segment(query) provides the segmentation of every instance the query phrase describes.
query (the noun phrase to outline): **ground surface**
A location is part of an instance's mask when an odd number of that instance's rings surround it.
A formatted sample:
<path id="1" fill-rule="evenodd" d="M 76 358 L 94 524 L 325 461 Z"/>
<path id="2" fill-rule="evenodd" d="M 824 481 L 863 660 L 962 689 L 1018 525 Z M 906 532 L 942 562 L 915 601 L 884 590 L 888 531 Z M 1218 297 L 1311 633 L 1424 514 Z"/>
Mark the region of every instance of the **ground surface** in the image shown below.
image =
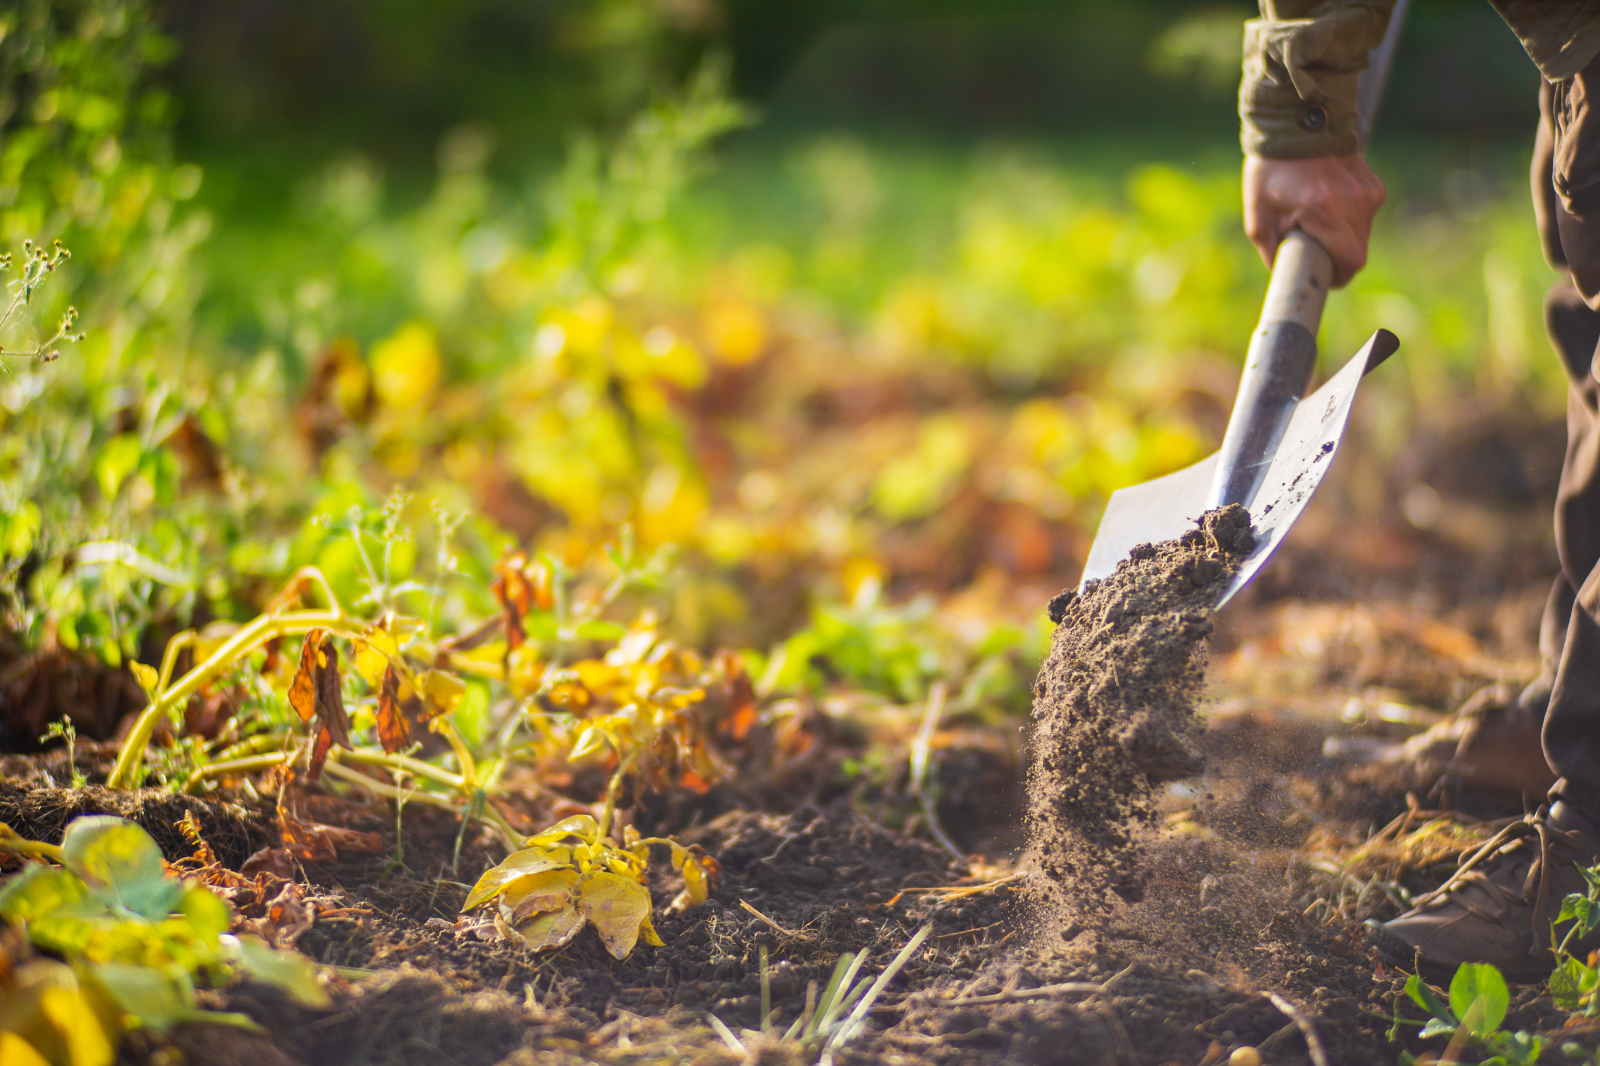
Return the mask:
<path id="1" fill-rule="evenodd" d="M 779 1033 L 806 1008 L 808 983 L 825 984 L 842 952 L 868 950 L 865 973 L 877 973 L 925 923 L 932 934 L 875 1004 L 868 1026 L 839 1060 L 893 1064 L 1105 1063 L 1214 1064 L 1236 1045 L 1262 1046 L 1266 1063 L 1311 1062 L 1303 1032 L 1268 997 L 1274 993 L 1299 1009 L 1334 1063 L 1386 1063 L 1430 1045 L 1387 1040 L 1388 1015 L 1405 975 L 1380 967 L 1361 939 L 1359 921 L 1396 913 L 1393 885 L 1417 892 L 1438 882 L 1477 833 L 1474 819 L 1519 812 L 1493 796 L 1407 794 L 1408 782 L 1364 777 L 1323 757 L 1325 738 L 1403 736 L 1484 685 L 1525 681 L 1536 669 L 1536 617 L 1549 574 L 1537 551 L 1492 569 L 1481 551 L 1378 527 L 1352 539 L 1314 511 L 1297 546 L 1215 622 L 1198 745 L 1206 769 L 1163 790 L 1136 841 L 1138 891 L 1121 892 L 1109 907 L 1064 915 L 1016 872 L 1022 853 L 1021 749 L 1014 724 L 953 723 L 938 735 L 934 757 L 943 825 L 963 849 L 984 853 L 968 867 L 955 862 L 915 816 L 887 829 L 884 798 L 867 799 L 842 770 L 861 734 L 838 732 L 795 772 L 721 784 L 707 796 L 673 795 L 633 814 L 645 830 L 704 845 L 726 875 L 711 901 L 678 916 L 663 911 L 680 886 L 670 874 L 652 885 L 664 948 L 639 947 L 627 961 L 613 961 L 589 930 L 557 954 L 532 956 L 458 910 L 471 880 L 503 855 L 491 839 L 459 830 L 447 813 L 411 806 L 398 827 L 392 808 L 357 795 L 308 794 L 303 816 L 375 837 L 378 849 L 285 869 L 296 912 L 273 919 L 281 939 L 338 970 L 333 1008 L 312 1012 L 253 988 L 212 998 L 262 1021 L 264 1036 L 205 1026 L 125 1042 L 127 1063 L 495 1063 L 741 1061 L 708 1026 L 713 1015 L 734 1031 L 760 1028 L 762 948 Z M 276 836 L 270 804 L 237 793 L 205 800 L 58 787 L 71 773 L 60 753 L 0 757 L 0 818 L 26 835 L 52 841 L 72 814 L 106 810 L 140 820 L 175 860 L 191 850 L 173 824 L 192 809 L 222 863 L 233 869 Z M 1507 1026 L 1546 1029 L 1565 1020 L 1538 988 L 1517 991 Z M 266 920 L 285 883 L 268 877 L 233 899 L 242 923 Z M 81 744 L 77 766 L 92 781 L 104 773 L 112 748 Z M 749 1041 L 761 1063 L 802 1061 L 774 1036 Z M 1107 982 L 1104 993 L 1027 994 L 1044 984 Z M 1460 799 L 1472 815 L 1435 816 L 1440 800 Z"/>

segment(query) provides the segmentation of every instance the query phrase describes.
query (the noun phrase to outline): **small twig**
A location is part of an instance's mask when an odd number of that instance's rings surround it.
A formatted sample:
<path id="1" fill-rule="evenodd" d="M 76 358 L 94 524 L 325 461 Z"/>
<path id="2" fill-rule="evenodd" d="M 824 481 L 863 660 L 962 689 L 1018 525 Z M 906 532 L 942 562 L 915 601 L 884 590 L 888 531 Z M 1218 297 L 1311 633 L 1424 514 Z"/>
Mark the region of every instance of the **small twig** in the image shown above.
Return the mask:
<path id="1" fill-rule="evenodd" d="M 973 885 L 953 885 L 904 888 L 882 906 L 891 907 L 902 897 L 909 894 L 923 894 L 936 896 L 942 899 L 957 899 L 988 892 L 1023 879 L 1025 875 L 1020 870 L 989 881 Z"/>
<path id="2" fill-rule="evenodd" d="M 1106 1021 L 1114 1036 L 1123 1055 L 1131 1066 L 1141 1066 L 1140 1060 L 1129 1035 L 1109 999 L 1102 998 L 1098 1005 L 1098 1011 Z"/>
<path id="3" fill-rule="evenodd" d="M 1035 988 L 1006 991 L 989 995 L 963 997 L 935 1002 L 941 1006 L 962 1006 L 992 1004 L 1076 994 L 1093 995 L 1103 995 L 1133 971 L 1136 965 L 1130 963 L 1127 967 L 1102 983 L 1070 982 L 1040 986 Z"/>
<path id="4" fill-rule="evenodd" d="M 1329 1059 L 1311 1020 L 1288 999 L 1274 992 L 1267 992 L 1266 996 L 1275 1008 L 1291 1019 L 1300 1030 L 1305 1039 L 1310 1057 L 1314 1066 L 1329 1066 Z"/>
<path id="5" fill-rule="evenodd" d="M 804 941 L 812 939 L 811 935 L 800 931 L 789 930 L 782 926 L 773 919 L 760 911 L 741 898 L 740 905 L 742 909 L 766 923 L 776 931 L 787 937 Z"/>
<path id="6" fill-rule="evenodd" d="M 968 858 L 944 830 L 938 818 L 933 796 L 924 785 L 930 762 L 931 743 L 946 701 L 946 687 L 943 681 L 937 681 L 930 688 L 921 724 L 911 747 L 909 793 L 918 799 L 930 832 L 939 844 L 959 862 L 965 862 Z"/>

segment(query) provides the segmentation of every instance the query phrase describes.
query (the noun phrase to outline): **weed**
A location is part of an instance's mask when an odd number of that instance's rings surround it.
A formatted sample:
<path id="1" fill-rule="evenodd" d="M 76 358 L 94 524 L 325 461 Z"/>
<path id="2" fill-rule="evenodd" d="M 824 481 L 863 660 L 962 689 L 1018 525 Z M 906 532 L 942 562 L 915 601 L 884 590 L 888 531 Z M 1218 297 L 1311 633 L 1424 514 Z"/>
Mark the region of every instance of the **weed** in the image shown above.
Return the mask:
<path id="1" fill-rule="evenodd" d="M 21 264 L 15 264 L 11 253 L 0 255 L 0 273 L 9 273 L 14 265 L 19 276 L 9 284 L 14 294 L 0 314 L 0 330 L 19 309 L 31 304 L 34 293 L 44 281 L 72 256 L 58 239 L 50 250 L 35 246 L 31 241 L 24 241 Z M 82 342 L 86 334 L 71 332 L 79 313 L 70 305 L 64 313 L 54 334 L 36 341 L 32 352 L 8 352 L 0 346 L 0 355 L 35 360 L 42 363 L 54 362 L 59 356 L 58 344 Z"/>
<path id="2" fill-rule="evenodd" d="M 75 751 L 77 735 L 76 729 L 70 718 L 65 717 L 51 723 L 46 733 L 39 738 L 42 743 L 59 738 L 64 739 L 67 748 L 70 779 L 72 789 L 81 788 L 87 782 L 84 776 L 77 768 Z"/>

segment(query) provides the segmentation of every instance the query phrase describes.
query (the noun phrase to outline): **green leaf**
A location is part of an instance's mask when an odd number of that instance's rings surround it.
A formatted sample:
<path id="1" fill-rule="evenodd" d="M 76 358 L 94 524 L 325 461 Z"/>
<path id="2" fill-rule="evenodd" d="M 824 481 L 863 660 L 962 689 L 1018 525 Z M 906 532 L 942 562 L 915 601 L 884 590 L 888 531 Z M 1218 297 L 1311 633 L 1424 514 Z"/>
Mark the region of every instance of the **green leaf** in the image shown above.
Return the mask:
<path id="1" fill-rule="evenodd" d="M 524 631 L 527 637 L 533 640 L 554 641 L 560 638 L 560 625 L 552 612 L 537 610 L 528 614 L 524 620 Z"/>
<path id="2" fill-rule="evenodd" d="M 123 434 L 108 440 L 94 460 L 95 476 L 104 497 L 108 500 L 116 496 L 118 490 L 125 479 L 138 468 L 143 449 L 135 434 Z"/>
<path id="3" fill-rule="evenodd" d="M 1580 873 L 1590 885 L 1596 888 L 1600 888 L 1600 866 L 1590 867 L 1585 867 L 1575 864 Z"/>
<path id="4" fill-rule="evenodd" d="M 187 919 L 190 927 L 197 939 L 208 942 L 214 941 L 229 929 L 230 916 L 227 904 L 203 886 L 195 885 L 185 891 L 179 901 L 177 908 Z"/>
<path id="5" fill-rule="evenodd" d="M 1580 961 L 1568 957 L 1552 973 L 1548 982 L 1550 994 L 1557 1007 L 1568 1012 L 1579 1010 L 1580 1003 L 1582 971 L 1586 969 Z"/>
<path id="6" fill-rule="evenodd" d="M 191 1020 L 196 1012 L 193 989 L 185 974 L 130 963 L 106 962 L 91 965 L 87 968 L 89 976 L 107 993 L 121 1011 L 134 1016 L 139 1025 L 165 1031 L 181 1021 Z"/>
<path id="7" fill-rule="evenodd" d="M 1580 937 L 1588 937 L 1600 923 L 1600 904 L 1584 895 L 1570 894 L 1564 899 L 1556 920 L 1556 924 L 1575 919 L 1578 924 Z"/>
<path id="8" fill-rule="evenodd" d="M 41 915 L 28 923 L 28 938 L 37 946 L 64 956 L 79 955 L 86 950 L 98 927 L 102 928 L 108 923 L 115 927 L 118 923 L 103 906 L 98 908 L 107 916 L 99 922 L 94 922 L 79 912 L 77 908 L 68 907 Z"/>
<path id="9" fill-rule="evenodd" d="M 1454 1024 L 1455 1018 L 1429 985 L 1416 975 L 1411 975 L 1405 983 L 1404 990 L 1417 1004 L 1434 1017 L 1447 1020 Z"/>
<path id="10" fill-rule="evenodd" d="M 607 642 L 619 640 L 627 631 L 624 627 L 616 623 L 598 619 L 593 619 L 580 624 L 576 629 L 576 634 L 579 638 L 596 641 Z"/>
<path id="11" fill-rule="evenodd" d="M 326 1007 L 331 1001 L 327 991 L 317 979 L 316 971 L 309 961 L 295 952 L 276 950 L 256 937 L 228 938 L 222 941 L 245 973 L 253 979 L 279 988 L 304 1005 L 316 1008 Z"/>
<path id="12" fill-rule="evenodd" d="M 88 890 L 82 880 L 67 871 L 52 867 L 30 865 L 0 888 L 0 916 L 10 922 L 25 921 L 31 922 L 51 913 L 78 905 L 88 898 Z"/>
<path id="13" fill-rule="evenodd" d="M 1439 1017 L 1430 1018 L 1418 1035 L 1423 1038 L 1439 1035 L 1453 1034 L 1458 1026 Z"/>
<path id="14" fill-rule="evenodd" d="M 62 844 L 64 865 L 87 883 L 91 894 L 110 905 L 123 907 L 145 917 L 160 918 L 170 913 L 183 893 L 180 881 L 166 875 L 160 849 L 146 831 L 130 821 L 112 816 L 89 816 L 76 819 L 68 825 Z"/>
<path id="15" fill-rule="evenodd" d="M 1498 1029 L 1509 1008 L 1509 990 L 1503 976 L 1492 964 L 1478 963 L 1464 963 L 1457 970 L 1450 987 L 1450 1005 L 1455 1013 L 1475 1036 L 1484 1037 Z"/>

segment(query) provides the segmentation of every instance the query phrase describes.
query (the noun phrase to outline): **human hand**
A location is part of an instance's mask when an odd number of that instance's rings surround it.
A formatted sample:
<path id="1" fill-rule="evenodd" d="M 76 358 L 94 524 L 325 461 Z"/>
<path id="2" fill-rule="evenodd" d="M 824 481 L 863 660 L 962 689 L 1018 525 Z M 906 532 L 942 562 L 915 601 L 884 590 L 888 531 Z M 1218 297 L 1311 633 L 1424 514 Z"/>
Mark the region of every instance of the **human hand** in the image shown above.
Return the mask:
<path id="1" fill-rule="evenodd" d="M 1372 220 L 1386 198 L 1386 187 L 1360 156 L 1272 159 L 1246 155 L 1243 170 L 1244 229 L 1270 267 L 1281 239 L 1297 226 L 1326 248 L 1334 264 L 1333 287 L 1343 287 L 1365 264 Z"/>

